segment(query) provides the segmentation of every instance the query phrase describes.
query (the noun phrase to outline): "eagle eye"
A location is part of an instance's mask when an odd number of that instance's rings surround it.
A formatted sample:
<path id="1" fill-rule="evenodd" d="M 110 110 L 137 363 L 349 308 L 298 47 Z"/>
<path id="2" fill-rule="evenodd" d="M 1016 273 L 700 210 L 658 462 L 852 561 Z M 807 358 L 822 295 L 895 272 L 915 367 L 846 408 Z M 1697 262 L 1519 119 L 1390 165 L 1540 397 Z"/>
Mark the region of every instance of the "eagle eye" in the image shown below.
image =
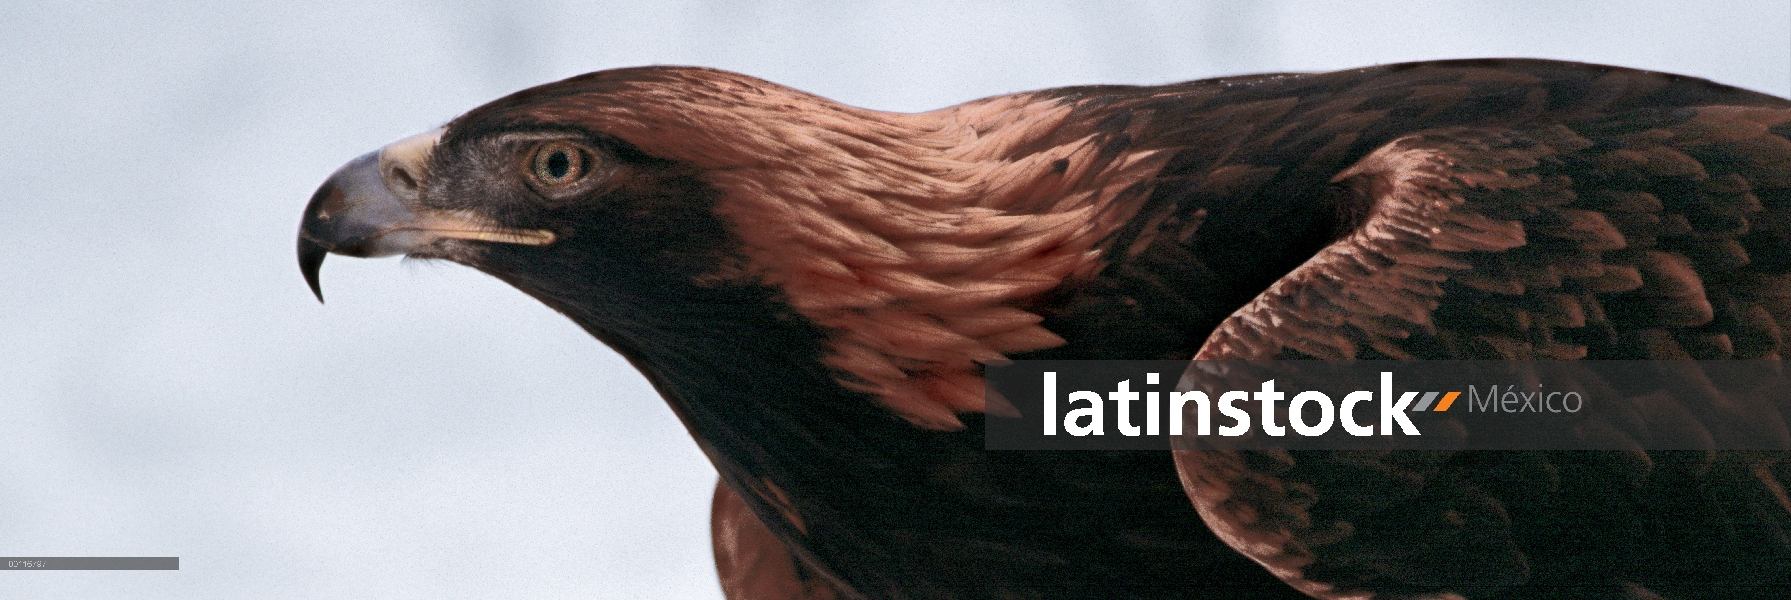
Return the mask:
<path id="1" fill-rule="evenodd" d="M 561 188 L 582 180 L 589 172 L 590 152 L 580 146 L 565 142 L 548 142 L 537 147 L 532 156 L 529 174 L 536 184 L 547 189 Z"/>

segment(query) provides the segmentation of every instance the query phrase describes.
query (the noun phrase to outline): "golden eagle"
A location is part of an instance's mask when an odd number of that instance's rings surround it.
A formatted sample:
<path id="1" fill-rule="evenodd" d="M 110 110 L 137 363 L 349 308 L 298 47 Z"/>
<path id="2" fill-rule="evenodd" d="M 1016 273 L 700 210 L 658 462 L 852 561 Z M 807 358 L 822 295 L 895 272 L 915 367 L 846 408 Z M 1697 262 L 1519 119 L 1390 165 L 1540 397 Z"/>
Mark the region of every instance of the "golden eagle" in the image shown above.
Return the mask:
<path id="1" fill-rule="evenodd" d="M 982 365 L 1000 359 L 1780 359 L 1791 318 L 1791 101 L 1693 78 L 1604 66 L 1535 60 L 1468 60 L 1389 65 L 1328 73 L 1247 75 L 1156 86 L 1082 86 L 997 96 L 917 115 L 862 110 L 730 71 L 654 66 L 597 72 L 521 91 L 348 163 L 314 194 L 299 230 L 299 262 L 314 291 L 325 254 L 445 259 L 489 273 L 558 310 L 631 361 L 667 400 L 721 474 L 713 524 L 724 589 L 731 598 L 1735 598 L 1791 596 L 1791 454 L 1776 452 L 1165 453 L 985 452 Z"/>

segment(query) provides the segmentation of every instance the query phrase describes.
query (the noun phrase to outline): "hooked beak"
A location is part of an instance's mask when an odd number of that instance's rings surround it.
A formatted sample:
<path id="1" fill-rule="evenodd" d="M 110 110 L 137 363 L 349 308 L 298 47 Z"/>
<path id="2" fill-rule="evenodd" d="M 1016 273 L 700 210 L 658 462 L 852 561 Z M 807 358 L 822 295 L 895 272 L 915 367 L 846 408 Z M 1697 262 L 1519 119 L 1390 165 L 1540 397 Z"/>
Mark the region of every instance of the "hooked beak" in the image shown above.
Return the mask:
<path id="1" fill-rule="evenodd" d="M 539 246 L 551 244 L 556 238 L 552 231 L 502 228 L 475 214 L 417 208 L 417 200 L 428 182 L 427 162 L 443 131 L 439 129 L 399 141 L 354 159 L 339 169 L 315 192 L 305 210 L 297 241 L 299 267 L 312 291 L 322 303 L 319 272 L 328 253 L 359 257 L 373 257 L 412 253 L 445 238 Z"/>

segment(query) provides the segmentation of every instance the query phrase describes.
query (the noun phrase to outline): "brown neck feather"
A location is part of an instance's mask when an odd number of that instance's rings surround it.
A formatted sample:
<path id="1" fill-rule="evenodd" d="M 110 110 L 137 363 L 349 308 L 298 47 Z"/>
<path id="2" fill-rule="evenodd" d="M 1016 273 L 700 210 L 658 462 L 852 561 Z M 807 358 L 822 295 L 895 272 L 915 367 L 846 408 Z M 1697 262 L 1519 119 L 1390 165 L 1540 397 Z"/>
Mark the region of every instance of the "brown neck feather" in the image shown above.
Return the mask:
<path id="1" fill-rule="evenodd" d="M 541 120 L 573 118 L 629 141 L 648 154 L 697 165 L 720 195 L 716 210 L 742 242 L 742 264 L 707 277 L 704 286 L 747 281 L 779 287 L 792 308 L 828 332 L 826 361 L 846 387 L 872 394 L 903 417 L 924 428 L 959 428 L 957 413 L 992 410 L 985 405 L 978 363 L 1064 344 L 1064 339 L 1040 326 L 1041 316 L 1027 310 L 1028 302 L 1068 281 L 1091 276 L 1105 266 L 1100 243 L 1133 216 L 1167 154 L 1125 149 L 1128 131 L 1097 131 L 1066 119 L 1078 108 L 1073 100 L 1025 94 L 992 98 L 927 113 L 901 114 L 864 110 L 740 75 L 711 70 L 678 70 L 607 86 L 587 102 L 554 102 L 556 114 L 531 114 Z"/>

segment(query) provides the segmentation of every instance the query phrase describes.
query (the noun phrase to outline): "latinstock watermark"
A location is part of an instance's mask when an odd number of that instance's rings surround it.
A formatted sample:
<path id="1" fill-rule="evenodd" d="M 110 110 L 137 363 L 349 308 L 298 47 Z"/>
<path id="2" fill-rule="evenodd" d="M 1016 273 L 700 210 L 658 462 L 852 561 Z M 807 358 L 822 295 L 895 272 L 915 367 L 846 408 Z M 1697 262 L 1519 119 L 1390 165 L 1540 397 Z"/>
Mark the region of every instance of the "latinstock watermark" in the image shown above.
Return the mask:
<path id="1" fill-rule="evenodd" d="M 1785 416 L 1791 413 L 1791 390 L 1777 361 L 1019 361 L 989 366 L 985 374 L 991 401 L 1011 406 L 1020 416 L 987 418 L 988 448 L 1022 450 L 1271 449 L 1293 449 L 1778 450 L 1791 449 Z"/>

